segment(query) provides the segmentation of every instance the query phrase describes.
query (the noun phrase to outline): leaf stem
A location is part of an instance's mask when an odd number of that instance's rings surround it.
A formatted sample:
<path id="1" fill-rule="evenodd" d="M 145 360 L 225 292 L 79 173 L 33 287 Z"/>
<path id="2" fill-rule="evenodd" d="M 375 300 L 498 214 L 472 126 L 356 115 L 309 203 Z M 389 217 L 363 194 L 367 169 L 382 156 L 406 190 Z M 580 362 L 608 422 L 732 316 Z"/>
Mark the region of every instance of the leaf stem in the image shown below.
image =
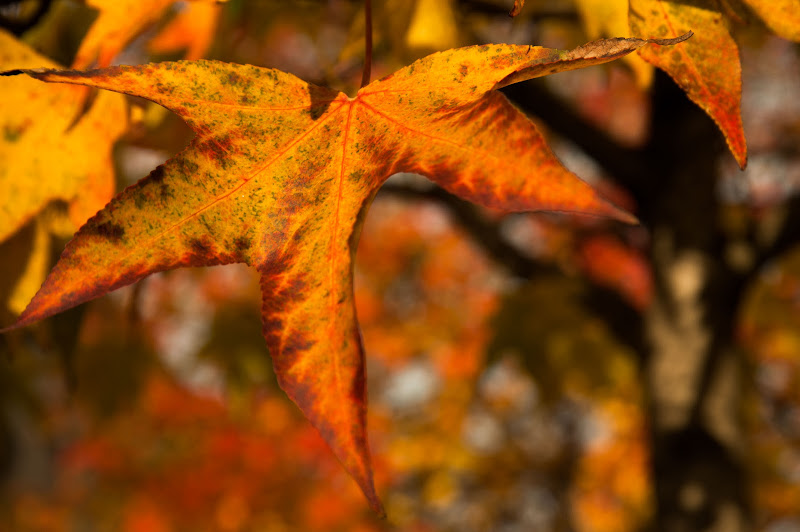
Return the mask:
<path id="1" fill-rule="evenodd" d="M 369 84 L 371 73 L 372 49 L 372 19 L 371 0 L 365 0 L 365 59 L 361 85 L 362 88 Z"/>

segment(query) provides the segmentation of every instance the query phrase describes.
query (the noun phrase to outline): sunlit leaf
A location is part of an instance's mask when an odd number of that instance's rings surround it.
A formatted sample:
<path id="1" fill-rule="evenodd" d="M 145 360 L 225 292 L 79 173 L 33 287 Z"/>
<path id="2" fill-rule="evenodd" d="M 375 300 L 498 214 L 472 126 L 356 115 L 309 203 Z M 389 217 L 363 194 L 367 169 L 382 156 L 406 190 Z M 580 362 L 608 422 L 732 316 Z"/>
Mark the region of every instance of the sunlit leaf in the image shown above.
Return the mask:
<path id="1" fill-rule="evenodd" d="M 455 47 L 459 44 L 458 31 L 452 1 L 448 0 L 418 0 L 406 35 L 406 43 L 409 48 L 428 50 L 441 50 Z"/>
<path id="2" fill-rule="evenodd" d="M 738 47 L 730 33 L 727 19 L 714 0 L 689 3 L 663 0 L 630 0 L 629 20 L 632 36 L 640 38 L 673 38 L 692 30 L 696 33 L 685 46 L 672 48 L 648 47 L 639 52 L 646 60 L 667 72 L 692 100 L 708 113 L 715 121 L 725 137 L 731 151 L 741 168 L 745 168 L 747 161 L 747 151 L 740 110 L 741 96 L 741 70 Z"/>
<path id="3" fill-rule="evenodd" d="M 556 160 L 532 122 L 494 90 L 527 79 L 614 60 L 650 42 L 636 39 L 611 39 L 564 51 L 529 46 L 489 45 L 462 48 L 432 55 L 363 88 L 352 98 L 276 70 L 210 61 L 166 63 L 88 71 L 26 70 L 27 74 L 45 81 L 73 83 L 123 92 L 153 100 L 180 115 L 197 135 L 186 149 L 121 194 L 82 227 L 14 328 L 24 326 L 156 272 L 179 267 L 245 262 L 261 272 L 263 330 L 280 384 L 318 429 L 377 510 L 381 507 L 373 487 L 365 427 L 364 357 L 353 302 L 353 258 L 364 213 L 381 184 L 394 172 L 422 173 L 456 195 L 488 207 L 510 211 L 555 210 L 614 217 L 630 223 L 636 219 L 604 200 Z"/>

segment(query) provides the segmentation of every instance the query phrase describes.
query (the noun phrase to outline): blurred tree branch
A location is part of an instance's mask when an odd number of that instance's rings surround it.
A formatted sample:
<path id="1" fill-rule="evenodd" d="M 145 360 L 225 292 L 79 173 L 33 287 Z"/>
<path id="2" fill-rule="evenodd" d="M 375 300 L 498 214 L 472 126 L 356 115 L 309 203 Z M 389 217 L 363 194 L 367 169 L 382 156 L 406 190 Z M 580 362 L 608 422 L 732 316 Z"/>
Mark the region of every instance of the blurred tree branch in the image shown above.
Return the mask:
<path id="1" fill-rule="evenodd" d="M 0 8 L 4 8 L 0 13 L 0 27 L 5 29 L 17 36 L 21 35 L 29 29 L 35 26 L 44 16 L 50 8 L 52 4 L 52 0 L 39 0 L 34 11 L 25 18 L 19 19 L 13 17 L 13 10 L 17 8 L 21 9 L 23 2 L 19 0 L 0 0 Z"/>
<path id="2" fill-rule="evenodd" d="M 615 141 L 606 133 L 582 117 L 567 103 L 553 94 L 542 80 L 533 80 L 505 87 L 502 91 L 518 107 L 536 119 L 540 120 L 552 131 L 576 145 L 599 164 L 610 177 L 622 186 L 628 188 L 635 196 L 649 176 L 644 152 L 640 149 L 628 148 Z"/>
<path id="3" fill-rule="evenodd" d="M 473 242 L 480 247 L 489 258 L 515 276 L 524 279 L 540 276 L 565 275 L 556 265 L 543 263 L 532 258 L 507 241 L 504 235 L 500 222 L 487 219 L 475 205 L 459 198 L 438 187 L 422 188 L 388 182 L 380 189 L 379 193 L 419 201 L 432 201 L 443 207 Z M 643 339 L 641 335 L 641 314 L 616 292 L 603 286 L 591 283 L 587 277 L 586 292 L 584 298 L 588 308 L 604 321 L 620 342 L 631 347 L 637 354 L 643 351 Z"/>

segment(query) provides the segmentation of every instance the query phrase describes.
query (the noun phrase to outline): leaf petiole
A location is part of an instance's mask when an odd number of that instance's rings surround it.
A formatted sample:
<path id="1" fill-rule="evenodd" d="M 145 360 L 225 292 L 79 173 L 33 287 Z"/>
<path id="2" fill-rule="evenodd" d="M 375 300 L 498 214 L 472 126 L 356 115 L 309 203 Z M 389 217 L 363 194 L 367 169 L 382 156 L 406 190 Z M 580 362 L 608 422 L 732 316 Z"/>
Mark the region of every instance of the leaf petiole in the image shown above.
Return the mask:
<path id="1" fill-rule="evenodd" d="M 372 23 L 371 0 L 365 0 L 365 55 L 364 66 L 361 85 L 362 88 L 370 83 L 372 52 Z"/>

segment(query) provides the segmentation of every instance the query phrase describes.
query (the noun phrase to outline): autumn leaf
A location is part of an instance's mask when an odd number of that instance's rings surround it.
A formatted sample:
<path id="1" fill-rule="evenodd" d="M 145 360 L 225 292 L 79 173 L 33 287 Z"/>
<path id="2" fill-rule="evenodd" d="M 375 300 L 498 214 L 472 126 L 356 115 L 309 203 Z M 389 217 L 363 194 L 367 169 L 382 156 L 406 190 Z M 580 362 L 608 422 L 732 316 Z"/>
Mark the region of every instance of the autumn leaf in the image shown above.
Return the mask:
<path id="1" fill-rule="evenodd" d="M 667 72 L 695 103 L 707 112 L 718 125 L 740 167 L 744 168 L 747 163 L 747 151 L 740 110 L 741 94 L 741 68 L 738 47 L 730 32 L 731 21 L 740 21 L 726 0 L 705 0 L 690 3 L 664 0 L 630 0 L 629 20 L 632 36 L 640 38 L 670 38 L 692 30 L 698 35 L 685 46 L 667 52 L 652 48 L 639 50 L 639 54 L 651 63 Z M 800 41 L 800 6 L 796 0 L 743 0 L 771 31 L 786 39 Z"/>
<path id="2" fill-rule="evenodd" d="M 510 17 L 515 17 L 520 14 L 522 9 L 524 6 L 525 0 L 514 0 L 514 4 L 509 14 Z"/>
<path id="3" fill-rule="evenodd" d="M 484 206 L 509 211 L 548 210 L 577 212 L 635 222 L 634 218 L 604 200 L 557 161 L 534 125 L 496 89 L 528 79 L 614 60 L 648 43 L 675 44 L 689 37 L 668 41 L 613 39 L 594 42 L 570 51 L 511 45 L 475 46 L 434 54 L 363 88 L 352 98 L 276 70 L 211 61 L 164 63 L 83 71 L 25 70 L 27 74 L 43 81 L 72 83 L 113 90 L 150 99 L 177 113 L 197 134 L 183 151 L 121 194 L 80 229 L 34 299 L 11 328 L 22 327 L 157 272 L 184 266 L 199 266 L 245 262 L 261 273 L 263 331 L 280 385 L 317 428 L 377 511 L 382 511 L 373 485 L 366 434 L 364 355 L 353 302 L 353 260 L 364 215 L 379 186 L 394 172 L 411 172 L 425 175 L 452 193 Z"/>
<path id="4" fill-rule="evenodd" d="M 645 260 L 637 251 L 626 246 L 613 237 L 595 235 L 587 238 L 579 243 L 578 262 L 587 275 L 597 283 L 618 291 L 635 309 L 643 310 L 647 308 L 651 301 L 653 292 L 651 272 Z"/>
<path id="5" fill-rule="evenodd" d="M 738 47 L 730 33 L 727 20 L 714 0 L 697 3 L 676 3 L 663 0 L 630 0 L 629 20 L 632 36 L 640 38 L 670 38 L 695 30 L 695 36 L 684 46 L 668 50 L 648 48 L 639 52 L 644 59 L 667 72 L 687 94 L 689 98 L 701 107 L 716 122 L 723 134 L 731 151 L 741 168 L 747 165 L 747 151 L 740 110 L 741 94 L 741 70 Z"/>

